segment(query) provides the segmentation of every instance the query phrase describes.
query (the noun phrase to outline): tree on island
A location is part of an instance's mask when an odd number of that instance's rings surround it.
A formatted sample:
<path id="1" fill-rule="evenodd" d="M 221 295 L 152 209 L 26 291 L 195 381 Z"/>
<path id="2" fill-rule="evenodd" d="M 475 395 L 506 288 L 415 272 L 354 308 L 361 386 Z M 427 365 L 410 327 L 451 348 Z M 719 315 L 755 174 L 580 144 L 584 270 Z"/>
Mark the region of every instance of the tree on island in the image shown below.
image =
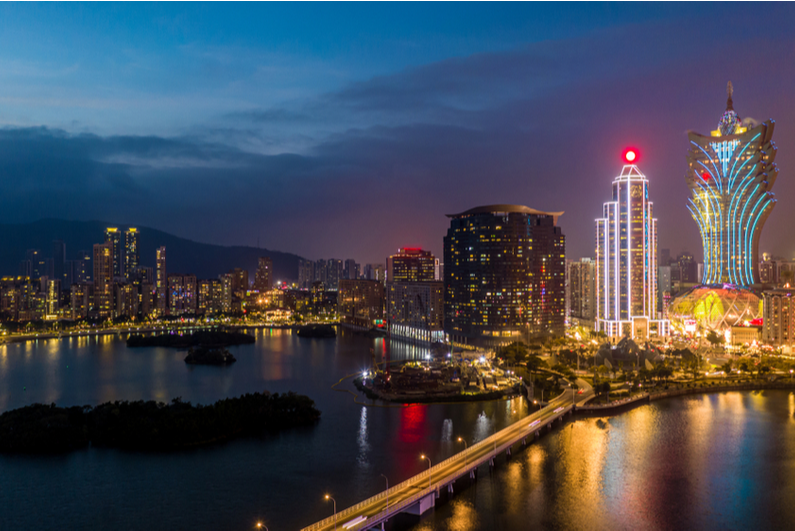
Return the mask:
<path id="1" fill-rule="evenodd" d="M 710 330 L 706 336 L 707 341 L 714 347 L 724 344 L 725 338 L 713 330 Z"/>
<path id="2" fill-rule="evenodd" d="M 507 364 L 512 365 L 523 362 L 528 357 L 528 348 L 526 344 L 522 342 L 514 342 L 506 346 L 498 348 L 496 354 L 499 357 L 505 360 Z"/>

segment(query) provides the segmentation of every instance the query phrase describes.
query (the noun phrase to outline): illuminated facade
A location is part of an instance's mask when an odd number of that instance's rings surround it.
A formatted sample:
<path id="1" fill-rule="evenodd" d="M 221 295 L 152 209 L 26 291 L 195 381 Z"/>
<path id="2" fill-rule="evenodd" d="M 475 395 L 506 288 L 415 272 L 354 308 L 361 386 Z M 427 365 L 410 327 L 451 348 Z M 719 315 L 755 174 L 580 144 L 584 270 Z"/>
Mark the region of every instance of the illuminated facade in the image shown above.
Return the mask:
<path id="1" fill-rule="evenodd" d="M 111 244 L 112 248 L 112 278 L 117 278 L 123 276 L 123 259 L 122 234 L 117 227 L 107 227 L 105 233 L 105 242 Z"/>
<path id="2" fill-rule="evenodd" d="M 612 337 L 630 336 L 634 338 L 644 339 L 651 335 L 668 335 L 669 330 L 668 321 L 657 318 L 657 231 L 648 192 L 648 180 L 633 162 L 635 158 L 634 152 L 630 151 L 624 156 L 630 164 L 624 165 L 621 174 L 615 178 L 612 187 L 612 200 L 603 205 L 603 218 L 596 220 L 596 328 Z"/>
<path id="3" fill-rule="evenodd" d="M 763 292 L 763 315 L 762 338 L 764 342 L 780 345 L 795 345 L 795 291 L 789 288 L 781 289 L 770 290 Z"/>
<path id="4" fill-rule="evenodd" d="M 758 244 L 761 230 L 775 203 L 771 188 L 775 182 L 778 171 L 775 162 L 776 148 L 771 140 L 774 128 L 773 119 L 756 126 L 752 120 L 741 121 L 733 109 L 732 86 L 729 82 L 727 107 L 716 129 L 709 137 L 690 132 L 688 136 L 690 143 L 686 179 L 692 193 L 687 206 L 698 225 L 702 241 L 704 266 L 702 283 L 708 285 L 728 283 L 743 286 L 750 286 L 760 282 Z"/>
<path id="5" fill-rule="evenodd" d="M 721 287 L 713 287 L 697 286 L 687 291 L 673 300 L 668 309 L 668 315 L 674 328 L 681 332 L 711 331 L 722 332 L 736 326 L 741 326 L 749 324 L 762 316 L 762 302 L 758 295 L 751 290 L 740 288 L 733 285 L 727 284 Z"/>
<path id="6" fill-rule="evenodd" d="M 132 277 L 137 270 L 140 264 L 139 249 L 139 245 L 138 241 L 139 237 L 139 231 L 135 228 L 129 228 L 125 233 L 124 266 L 124 275 L 126 280 L 130 281 Z"/>
<path id="7" fill-rule="evenodd" d="M 452 219 L 444 243 L 444 297 L 445 331 L 453 342 L 492 346 L 527 340 L 526 336 L 545 332 L 562 333 L 565 325 L 565 237 L 556 221 L 563 212 L 549 213 L 518 205 L 490 205 L 447 216 Z"/>
<path id="8" fill-rule="evenodd" d="M 432 281 L 419 282 L 388 282 L 386 286 L 386 317 L 388 330 L 391 337 L 402 338 L 422 343 L 442 342 L 445 340 L 444 333 L 444 282 Z"/>
<path id="9" fill-rule="evenodd" d="M 383 322 L 384 314 L 384 285 L 378 281 L 342 279 L 339 284 L 339 291 L 337 297 L 339 318 L 342 325 L 356 329 L 368 330 Z"/>
<path id="10" fill-rule="evenodd" d="M 156 250 L 156 275 L 155 279 L 156 299 L 157 316 L 163 316 L 167 315 L 168 303 L 168 285 L 166 265 L 166 247 L 162 246 Z"/>
<path id="11" fill-rule="evenodd" d="M 387 282 L 407 282 L 430 281 L 435 280 L 435 266 L 437 261 L 430 251 L 425 251 L 419 248 L 400 248 L 398 253 L 387 258 Z"/>

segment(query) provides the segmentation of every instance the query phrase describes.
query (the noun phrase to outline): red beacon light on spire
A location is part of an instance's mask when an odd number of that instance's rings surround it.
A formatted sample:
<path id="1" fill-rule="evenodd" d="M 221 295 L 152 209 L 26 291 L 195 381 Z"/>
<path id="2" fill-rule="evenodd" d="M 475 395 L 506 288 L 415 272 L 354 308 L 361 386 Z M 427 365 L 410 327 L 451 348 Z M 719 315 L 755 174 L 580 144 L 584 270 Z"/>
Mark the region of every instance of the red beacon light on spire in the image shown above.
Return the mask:
<path id="1" fill-rule="evenodd" d="M 630 164 L 634 164 L 637 158 L 637 152 L 635 149 L 629 148 L 631 149 L 628 149 L 624 152 L 623 157 L 626 162 Z"/>

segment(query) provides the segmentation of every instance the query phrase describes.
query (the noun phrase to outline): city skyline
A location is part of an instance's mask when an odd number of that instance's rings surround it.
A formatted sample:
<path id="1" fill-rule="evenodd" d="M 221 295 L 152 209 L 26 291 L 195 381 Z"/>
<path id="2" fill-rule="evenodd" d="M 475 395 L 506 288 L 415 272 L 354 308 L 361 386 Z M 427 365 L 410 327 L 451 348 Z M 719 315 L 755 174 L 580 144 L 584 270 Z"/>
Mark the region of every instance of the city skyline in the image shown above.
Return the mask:
<path id="1" fill-rule="evenodd" d="M 352 255 L 362 263 L 376 263 L 399 246 L 420 246 L 440 257 L 447 212 L 460 212 L 473 204 L 517 202 L 542 210 L 566 211 L 560 225 L 569 236 L 567 254 L 572 258 L 593 256 L 591 198 L 599 194 L 625 146 L 635 146 L 646 171 L 660 180 L 656 194 L 660 247 L 699 255 L 700 239 L 685 205 L 686 130 L 711 130 L 727 80 L 732 80 L 744 115 L 761 121 L 778 116 L 779 165 L 787 171 L 795 138 L 784 118 L 792 113 L 785 89 L 793 83 L 791 35 L 785 30 L 793 8 L 782 4 L 751 12 L 740 5 L 538 5 L 455 6 L 457 20 L 446 22 L 453 6 L 411 5 L 395 16 L 393 6 L 340 7 L 333 14 L 352 13 L 338 28 L 327 24 L 329 7 L 263 6 L 220 8 L 213 6 L 98 6 L 75 11 L 56 6 L 2 6 L 3 19 L 17 23 L 0 37 L 5 92 L 0 97 L 0 167 L 7 183 L 0 222 L 22 222 L 47 217 L 102 219 L 110 223 L 152 226 L 203 242 L 265 246 L 311 258 Z M 790 257 L 795 251 L 784 230 L 794 219 L 782 208 L 771 215 L 759 246 L 761 251 Z M 762 45 L 775 47 L 762 75 L 755 53 Z M 58 18 L 46 41 L 32 41 L 37 27 Z M 788 178 L 776 183 L 779 198 L 795 194 Z M 83 43 L 48 57 L 49 47 L 73 41 Z M 253 22 L 284 27 L 264 37 Z M 691 53 L 695 47 L 711 60 L 705 63 Z M 90 39 L 81 30 L 91 24 Z"/>

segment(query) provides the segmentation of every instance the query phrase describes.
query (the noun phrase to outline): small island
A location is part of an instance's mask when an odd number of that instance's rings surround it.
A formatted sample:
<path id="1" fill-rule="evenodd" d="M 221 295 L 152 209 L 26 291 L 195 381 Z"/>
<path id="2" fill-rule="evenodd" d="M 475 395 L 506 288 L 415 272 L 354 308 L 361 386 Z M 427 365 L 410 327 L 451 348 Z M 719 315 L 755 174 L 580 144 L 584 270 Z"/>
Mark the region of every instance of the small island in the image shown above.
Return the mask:
<path id="1" fill-rule="evenodd" d="M 319 324 L 311 324 L 309 325 L 302 326 L 297 330 L 296 335 L 300 337 L 313 338 L 332 338 L 336 337 L 336 330 L 333 325 Z"/>
<path id="2" fill-rule="evenodd" d="M 356 388 L 370 398 L 393 402 L 409 403 L 458 402 L 492 400 L 519 395 L 522 381 L 511 371 L 492 366 L 489 361 L 463 360 L 457 361 L 407 362 L 397 367 L 368 371 L 363 375 L 354 379 Z"/>
<path id="3" fill-rule="evenodd" d="M 198 346 L 207 347 L 222 347 L 246 344 L 252 344 L 256 342 L 256 337 L 244 333 L 221 330 L 204 330 L 186 334 L 169 333 L 149 336 L 137 335 L 131 335 L 127 340 L 127 346 L 131 348 L 140 347 L 164 347 L 181 349 Z"/>
<path id="4" fill-rule="evenodd" d="M 301 426 L 311 426 L 319 420 L 320 412 L 309 397 L 290 392 L 286 394 L 272 393 L 265 391 L 222 400 L 208 406 L 194 405 L 175 397 L 170 404 L 152 401 L 119 401 L 103 403 L 95 407 L 88 406 L 58 407 L 54 404 L 35 404 L 3 413 L 0 417 L 0 453 L 21 453 L 32 454 L 63 453 L 83 448 L 89 445 L 140 451 L 172 451 Z"/>
<path id="5" fill-rule="evenodd" d="M 237 361 L 235 357 L 225 348 L 215 348 L 198 346 L 190 348 L 184 361 L 189 364 L 208 365 L 227 365 Z"/>

